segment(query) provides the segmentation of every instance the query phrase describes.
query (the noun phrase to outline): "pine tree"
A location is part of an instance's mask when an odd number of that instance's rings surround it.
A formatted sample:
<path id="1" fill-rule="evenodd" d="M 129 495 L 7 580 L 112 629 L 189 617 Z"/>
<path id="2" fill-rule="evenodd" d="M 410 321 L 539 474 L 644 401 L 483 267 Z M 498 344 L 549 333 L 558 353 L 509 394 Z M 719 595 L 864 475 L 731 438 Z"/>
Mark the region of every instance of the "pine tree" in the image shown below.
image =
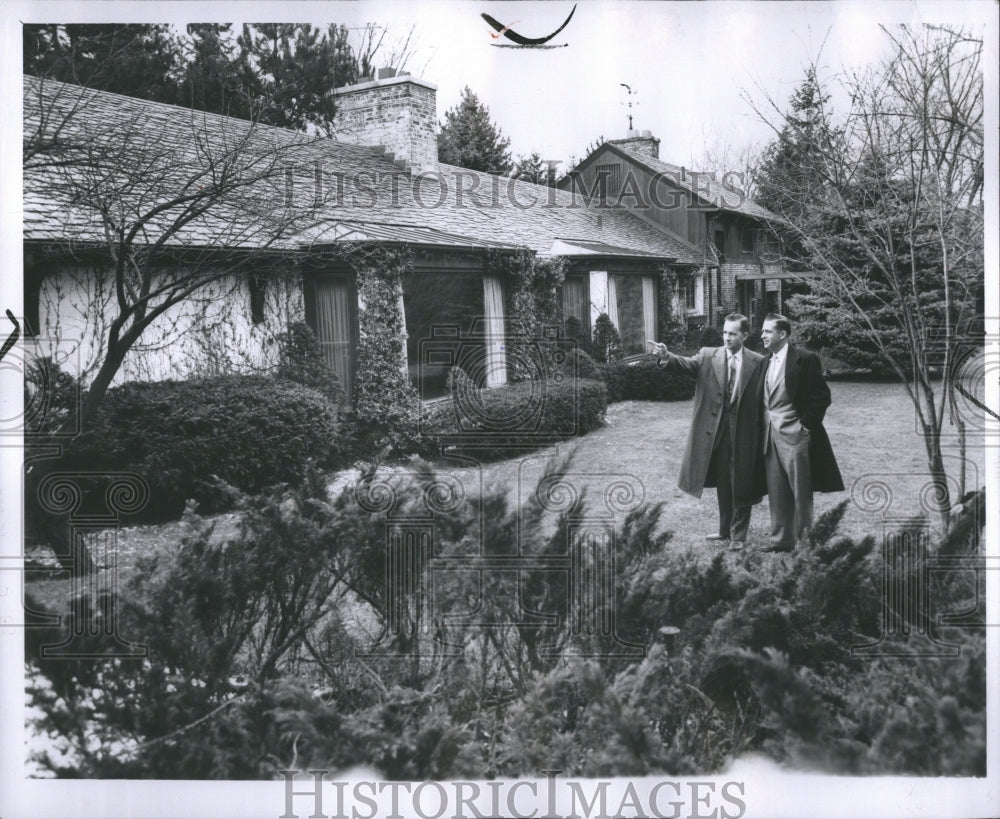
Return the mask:
<path id="1" fill-rule="evenodd" d="M 347 28 L 333 25 L 325 32 L 308 24 L 258 24 L 253 26 L 244 25 L 238 41 L 241 51 L 241 67 L 260 104 L 262 120 L 270 124 L 303 130 L 312 125 L 330 134 L 335 112 L 334 89 L 354 81 L 358 75 L 358 64 L 347 42 Z"/>
<path id="2" fill-rule="evenodd" d="M 459 104 L 445 113 L 445 121 L 438 136 L 438 159 L 443 163 L 499 175 L 506 175 L 511 171 L 510 142 L 490 119 L 489 111 L 469 87 L 465 87 Z"/>
<path id="3" fill-rule="evenodd" d="M 756 200 L 771 211 L 784 217 L 801 216 L 807 209 L 814 207 L 824 188 L 823 176 L 829 152 L 836 150 L 839 136 L 830 124 L 826 106 L 830 97 L 822 92 L 814 71 L 810 69 L 801 85 L 790 99 L 790 109 L 779 137 L 765 151 L 760 164 Z"/>
<path id="4" fill-rule="evenodd" d="M 515 163 L 511 172 L 512 178 L 540 185 L 555 187 L 555 175 L 554 170 L 550 172 L 550 166 L 542 159 L 540 154 L 536 151 L 526 155 L 521 155 Z"/>
<path id="5" fill-rule="evenodd" d="M 76 24 L 72 25 L 44 24 L 25 24 L 22 30 L 24 73 L 81 85 L 125 95 L 163 102 L 176 102 L 184 58 L 181 43 L 167 25 Z"/>
<path id="6" fill-rule="evenodd" d="M 302 130 L 314 128 L 330 133 L 335 109 L 333 89 L 354 82 L 359 75 L 358 61 L 348 40 L 347 27 L 331 24 L 326 31 L 307 24 L 246 24 L 235 38 L 230 24 L 190 24 L 182 35 L 167 25 L 69 25 L 26 25 L 23 30 L 23 72 L 112 92 Z M 368 46 L 367 59 L 374 59 L 378 51 L 378 44 Z"/>
<path id="7" fill-rule="evenodd" d="M 252 83 L 248 83 L 247 72 L 240 69 L 238 52 L 230 37 L 231 26 L 227 24 L 189 24 L 186 29 L 190 40 L 186 50 L 186 61 L 184 77 L 180 85 L 178 103 L 195 109 L 247 119 L 259 112 L 254 104 L 255 90 Z"/>

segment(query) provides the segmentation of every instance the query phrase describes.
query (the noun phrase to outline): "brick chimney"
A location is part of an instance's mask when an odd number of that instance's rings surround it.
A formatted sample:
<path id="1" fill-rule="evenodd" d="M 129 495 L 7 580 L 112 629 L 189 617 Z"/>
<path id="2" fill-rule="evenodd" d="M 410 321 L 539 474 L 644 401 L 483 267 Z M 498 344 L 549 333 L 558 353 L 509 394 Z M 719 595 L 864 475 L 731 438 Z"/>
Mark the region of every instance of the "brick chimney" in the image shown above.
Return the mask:
<path id="1" fill-rule="evenodd" d="M 610 143 L 619 145 L 633 151 L 655 159 L 659 159 L 659 152 L 660 140 L 652 135 L 650 130 L 628 130 L 626 139 L 609 140 Z"/>
<path id="2" fill-rule="evenodd" d="M 417 172 L 434 168 L 437 164 L 436 113 L 436 86 L 406 74 L 396 75 L 395 69 L 378 69 L 377 78 L 363 78 L 360 83 L 335 89 L 336 106 L 334 139 L 367 146 L 381 146 L 393 154 L 396 160 L 405 162 L 410 169 Z"/>

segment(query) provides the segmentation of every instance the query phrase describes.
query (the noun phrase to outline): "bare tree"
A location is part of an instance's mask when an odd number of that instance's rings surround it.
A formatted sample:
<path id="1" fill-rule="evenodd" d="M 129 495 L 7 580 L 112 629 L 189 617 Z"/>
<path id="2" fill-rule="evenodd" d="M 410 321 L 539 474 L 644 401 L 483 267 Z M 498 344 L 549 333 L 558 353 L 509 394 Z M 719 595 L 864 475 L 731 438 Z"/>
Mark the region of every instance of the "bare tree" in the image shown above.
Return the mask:
<path id="1" fill-rule="evenodd" d="M 932 482 L 932 502 L 947 526 L 952 498 L 942 447 L 945 419 L 953 425 L 964 455 L 965 424 L 955 404 L 957 363 L 981 314 L 983 286 L 983 118 L 982 39 L 963 31 L 933 26 L 913 28 L 883 29 L 892 43 L 892 54 L 877 66 L 842 78 L 851 101 L 848 111 L 835 122 L 823 107 L 829 96 L 815 64 L 810 70 L 812 118 L 803 125 L 802 108 L 784 115 L 773 99 L 755 110 L 790 147 L 782 153 L 783 171 L 768 181 L 776 195 L 764 201 L 782 220 L 773 226 L 785 238 L 790 267 L 808 271 L 811 296 L 796 298 L 833 332 L 854 333 L 867 342 L 904 383 L 919 423 Z M 964 493 L 964 463 L 958 489 Z"/>
<path id="2" fill-rule="evenodd" d="M 354 50 L 361 76 L 373 76 L 377 67 L 391 68 L 399 72 L 403 71 L 414 54 L 416 46 L 415 26 L 411 26 L 405 34 L 395 40 L 387 40 L 391 29 L 375 23 L 368 23 L 360 30 Z"/>
<path id="3" fill-rule="evenodd" d="M 67 298 L 85 298 L 77 330 L 97 354 L 79 410 L 61 424 L 87 430 L 130 351 L 166 333 L 176 335 L 178 314 L 186 312 L 185 327 L 204 314 L 198 298 L 225 298 L 233 280 L 249 280 L 250 273 L 266 281 L 265 270 L 287 267 L 297 253 L 297 235 L 315 223 L 324 199 L 314 187 L 321 155 L 319 138 L 243 120 L 114 95 L 34 77 L 24 77 L 24 208 L 34 234 L 46 237 L 38 251 L 53 287 L 64 286 L 74 291 Z M 55 515 L 31 514 L 62 563 L 78 574 L 91 567 L 76 543 L 64 548 L 67 529 Z M 33 504 L 42 481 L 58 464 L 50 458 L 35 462 L 28 475 L 26 498 Z"/>
<path id="4" fill-rule="evenodd" d="M 709 141 L 707 135 L 704 148 L 700 156 L 692 156 L 690 167 L 712 174 L 720 182 L 732 187 L 739 188 L 746 198 L 754 199 L 757 193 L 756 188 L 757 175 L 761 157 L 761 151 L 759 147 L 752 144 L 737 145 L 718 135 Z"/>
<path id="5" fill-rule="evenodd" d="M 313 195 L 293 195 L 297 178 L 312 186 L 314 169 L 309 150 L 317 141 L 294 132 L 214 115 L 121 97 L 110 103 L 108 96 L 80 87 L 26 76 L 24 169 L 26 201 L 41 202 L 60 233 L 50 243 L 63 257 L 85 259 L 102 274 L 108 308 L 100 318 L 106 325 L 101 361 L 88 384 L 81 417 L 83 425 L 93 416 L 129 351 L 150 326 L 214 282 L 260 267 L 266 260 L 294 254 L 293 236 L 314 221 L 320 204 Z"/>

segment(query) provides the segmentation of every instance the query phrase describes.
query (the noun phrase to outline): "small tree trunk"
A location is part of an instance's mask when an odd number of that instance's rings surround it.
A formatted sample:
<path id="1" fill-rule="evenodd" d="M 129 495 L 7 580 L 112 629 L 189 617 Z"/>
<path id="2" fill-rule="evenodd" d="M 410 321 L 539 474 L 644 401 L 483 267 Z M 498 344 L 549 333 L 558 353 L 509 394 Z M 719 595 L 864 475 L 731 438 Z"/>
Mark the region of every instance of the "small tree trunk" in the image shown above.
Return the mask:
<path id="1" fill-rule="evenodd" d="M 923 493 L 927 501 L 924 507 L 938 513 L 942 527 L 942 531 L 947 531 L 950 523 L 950 511 L 951 507 L 949 486 L 940 445 L 940 434 L 925 429 L 924 433 L 931 478 L 931 484 L 926 488 L 930 491 Z"/>

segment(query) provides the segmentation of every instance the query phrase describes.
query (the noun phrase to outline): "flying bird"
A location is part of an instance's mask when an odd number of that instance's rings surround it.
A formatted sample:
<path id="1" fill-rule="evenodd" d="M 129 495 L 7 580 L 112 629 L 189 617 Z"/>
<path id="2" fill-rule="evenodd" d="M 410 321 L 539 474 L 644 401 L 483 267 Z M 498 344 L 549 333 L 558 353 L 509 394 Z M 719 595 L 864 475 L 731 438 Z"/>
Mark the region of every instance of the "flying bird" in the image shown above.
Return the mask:
<path id="1" fill-rule="evenodd" d="M 528 38 L 523 36 L 512 30 L 510 25 L 504 25 L 486 13 L 482 13 L 482 18 L 501 35 L 519 45 L 526 46 L 533 46 L 542 45 L 548 42 L 563 30 L 569 23 L 575 12 L 576 4 L 574 4 L 573 8 L 568 16 L 561 26 L 547 36 L 539 38 Z M 496 39 L 499 35 L 491 35 Z"/>

